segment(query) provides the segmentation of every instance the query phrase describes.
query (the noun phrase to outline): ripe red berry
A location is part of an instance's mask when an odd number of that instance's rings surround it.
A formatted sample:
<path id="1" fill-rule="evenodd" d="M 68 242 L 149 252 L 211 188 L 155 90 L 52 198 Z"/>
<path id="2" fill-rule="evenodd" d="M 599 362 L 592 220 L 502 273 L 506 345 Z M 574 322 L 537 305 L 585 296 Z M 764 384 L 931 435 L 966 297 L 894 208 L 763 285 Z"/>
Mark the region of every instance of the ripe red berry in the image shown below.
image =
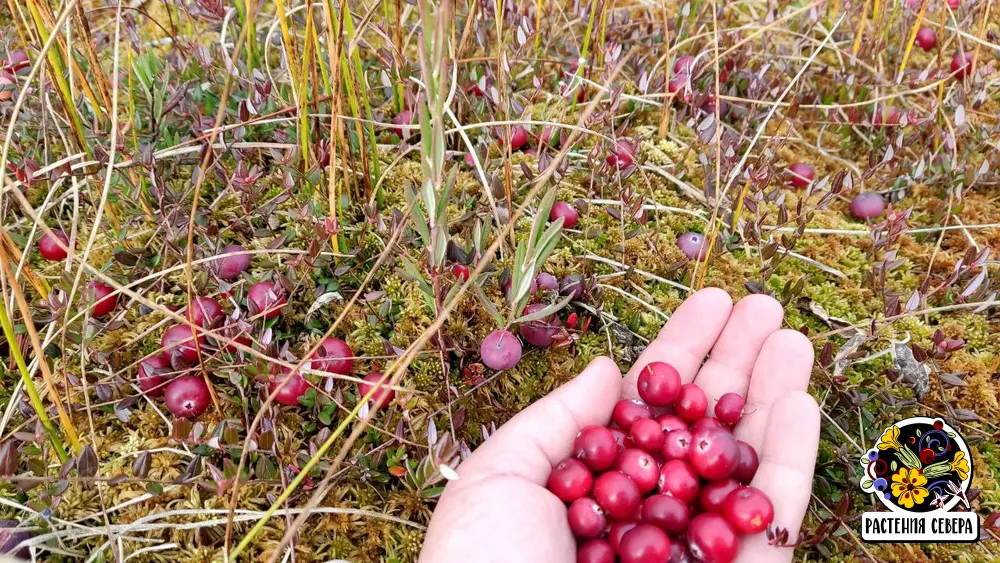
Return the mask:
<path id="1" fill-rule="evenodd" d="M 556 465 L 553 469 L 547 482 L 547 488 L 561 500 L 568 503 L 585 496 L 591 491 L 594 482 L 593 475 L 590 469 L 577 459 L 567 458 Z"/>
<path id="2" fill-rule="evenodd" d="M 576 563 L 615 563 L 615 553 L 609 542 L 599 539 L 592 539 L 581 545 L 577 553 Z"/>
<path id="3" fill-rule="evenodd" d="M 63 247 L 69 248 L 69 240 L 67 235 L 61 230 L 52 229 L 50 233 L 46 233 L 39 239 L 38 244 L 39 254 L 45 259 L 51 261 L 59 261 L 64 260 L 67 256 L 67 251 Z M 62 242 L 62 248 L 57 242 Z"/>
<path id="4" fill-rule="evenodd" d="M 722 514 L 732 527 L 738 532 L 745 534 L 755 534 L 764 531 L 773 520 L 774 510 L 772 502 L 764 492 L 756 488 L 748 486 L 742 486 L 729 493 L 722 506 Z"/>
<path id="5" fill-rule="evenodd" d="M 730 428 L 721 422 L 717 418 L 705 417 L 694 422 L 691 426 L 691 432 L 696 433 L 702 430 L 709 429 L 714 429 L 723 430 L 729 432 Z"/>
<path id="6" fill-rule="evenodd" d="M 972 72 L 973 56 L 973 52 L 962 52 L 960 51 L 955 54 L 951 62 L 950 68 L 956 79 L 961 80 L 967 77 Z"/>
<path id="7" fill-rule="evenodd" d="M 617 464 L 617 469 L 631 479 L 638 488 L 640 493 L 647 494 L 656 488 L 659 477 L 660 467 L 653 454 L 639 449 L 631 448 L 622 452 Z"/>
<path id="8" fill-rule="evenodd" d="M 581 539 L 595 538 L 604 532 L 607 522 L 605 514 L 594 499 L 587 497 L 582 497 L 573 501 L 568 509 L 567 516 L 570 528 L 575 537 Z"/>
<path id="9" fill-rule="evenodd" d="M 947 3 L 949 7 L 953 10 L 958 9 L 961 5 L 961 0 L 947 0 Z"/>
<path id="10" fill-rule="evenodd" d="M 670 431 L 665 437 L 664 443 L 661 452 L 664 457 L 668 460 L 678 459 L 683 460 L 688 459 L 692 438 L 692 434 L 688 429 L 679 429 Z"/>
<path id="11" fill-rule="evenodd" d="M 741 486 L 735 479 L 729 478 L 709 482 L 703 486 L 699 494 L 699 506 L 702 512 L 708 512 L 721 513 L 723 505 L 726 499 L 731 492 L 739 488 Z"/>
<path id="12" fill-rule="evenodd" d="M 688 527 L 687 534 L 688 547 L 692 555 L 699 561 L 718 563 L 729 563 L 735 559 L 738 551 L 739 544 L 737 534 L 722 516 L 712 513 L 702 513 L 695 516 Z"/>
<path id="13" fill-rule="evenodd" d="M 658 492 L 671 495 L 689 504 L 697 498 L 700 484 L 698 475 L 690 464 L 684 460 L 670 460 L 663 464 L 658 481 Z"/>
<path id="14" fill-rule="evenodd" d="M 814 180 L 815 172 L 814 167 L 806 163 L 795 163 L 787 168 L 790 181 L 793 186 L 800 188 L 806 187 Z"/>
<path id="15" fill-rule="evenodd" d="M 279 315 L 287 300 L 284 290 L 270 281 L 262 281 L 253 285 L 250 289 L 247 296 L 248 304 L 252 303 L 251 314 L 255 316 L 261 315 L 266 319 L 270 319 Z"/>
<path id="16" fill-rule="evenodd" d="M 673 65 L 673 69 L 674 73 L 682 73 L 691 74 L 694 69 L 695 58 L 689 55 L 685 55 L 678 58 Z"/>
<path id="17" fill-rule="evenodd" d="M 158 397 L 164 395 L 164 385 L 167 381 L 167 377 L 163 374 L 173 371 L 168 357 L 163 354 L 158 354 L 141 360 L 139 365 L 137 381 L 142 392 L 151 397 Z"/>
<path id="18" fill-rule="evenodd" d="M 615 405 L 612 416 L 615 423 L 626 432 L 630 431 L 632 424 L 639 419 L 652 418 L 652 412 L 649 406 L 637 399 L 622 399 Z"/>
<path id="19" fill-rule="evenodd" d="M 854 197 L 851 201 L 849 208 L 852 216 L 860 220 L 864 220 L 873 219 L 881 216 L 885 208 L 885 201 L 881 195 L 876 193 L 862 193 Z"/>
<path id="20" fill-rule="evenodd" d="M 404 138 L 414 133 L 407 127 L 413 123 L 413 113 L 408 110 L 403 110 L 395 115 L 392 120 L 392 123 L 398 127 L 392 127 L 392 131 L 396 133 L 400 138 Z"/>
<path id="21" fill-rule="evenodd" d="M 654 525 L 673 536 L 681 535 L 686 530 L 690 516 L 690 510 L 688 504 L 673 496 L 665 494 L 657 494 L 647 498 L 643 503 L 641 511 L 642 522 Z"/>
<path id="22" fill-rule="evenodd" d="M 319 347 L 311 360 L 311 368 L 322 371 L 344 375 L 350 374 L 353 366 L 353 361 L 354 353 L 345 341 L 338 338 L 326 338 L 321 342 Z"/>
<path id="23" fill-rule="evenodd" d="M 482 341 L 480 350 L 483 363 L 492 369 L 502 371 L 512 368 L 520 361 L 522 354 L 522 347 L 520 341 L 509 331 L 502 329 L 497 329 L 491 333 Z"/>
<path id="24" fill-rule="evenodd" d="M 618 553 L 620 549 L 620 544 L 622 537 L 638 525 L 635 521 L 628 520 L 626 521 L 615 521 L 610 524 L 608 534 L 608 542 L 616 553 Z"/>
<path id="25" fill-rule="evenodd" d="M 467 281 L 470 276 L 470 271 L 467 265 L 461 264 L 455 264 L 452 268 L 452 272 L 455 277 L 463 281 Z"/>
<path id="26" fill-rule="evenodd" d="M 581 461 L 594 471 L 604 471 L 613 467 L 618 457 L 619 447 L 611 430 L 605 427 L 593 425 L 582 428 L 574 441 L 573 456 Z"/>
<path id="27" fill-rule="evenodd" d="M 223 257 L 217 258 L 212 263 L 218 277 L 224 280 L 232 280 L 238 278 L 240 274 L 249 269 L 251 262 L 251 256 L 242 245 L 227 245 L 222 248 L 219 253 Z"/>
<path id="28" fill-rule="evenodd" d="M 191 364 L 199 362 L 199 355 L 198 348 L 202 348 L 206 346 L 206 341 L 203 335 L 198 334 L 198 347 L 196 347 L 194 333 L 193 329 L 187 325 L 175 325 L 166 330 L 162 336 L 161 341 L 161 346 L 163 349 L 163 353 L 169 356 L 174 355 L 178 355 Z"/>
<path id="29" fill-rule="evenodd" d="M 210 401 L 210 395 L 208 387 L 202 377 L 191 375 L 184 375 L 176 378 L 166 385 L 164 395 L 165 403 L 169 411 L 175 416 L 189 418 L 199 415 L 207 408 Z"/>
<path id="30" fill-rule="evenodd" d="M 916 34 L 915 43 L 921 48 L 926 51 L 929 51 L 936 47 L 937 41 L 936 33 L 932 29 L 925 27 L 921 27 Z"/>
<path id="31" fill-rule="evenodd" d="M 634 422 L 630 430 L 630 436 L 633 444 L 637 447 L 649 453 L 659 453 L 664 443 L 665 436 L 658 422 L 653 419 L 641 419 Z"/>
<path id="32" fill-rule="evenodd" d="M 692 466 L 699 475 L 706 479 L 714 480 L 728 478 L 734 471 L 739 461 L 739 449 L 736 441 L 730 432 L 714 429 L 706 429 L 694 433 L 689 454 L 689 460 Z"/>
<path id="33" fill-rule="evenodd" d="M 559 280 L 553 275 L 546 272 L 540 272 L 537 276 L 535 281 L 539 290 L 552 291 L 559 291 Z"/>
<path id="34" fill-rule="evenodd" d="M 218 320 L 223 317 L 223 312 L 221 306 L 217 300 L 209 297 L 194 298 L 185 315 L 188 320 L 197 325 L 206 328 L 214 326 Z"/>
<path id="35" fill-rule="evenodd" d="M 620 543 L 618 554 L 622 563 L 662 563 L 668 560 L 670 553 L 670 540 L 666 533 L 653 525 L 645 524 L 640 524 L 623 536 Z"/>
<path id="36" fill-rule="evenodd" d="M 690 260 L 695 260 L 702 261 L 708 256 L 709 250 L 704 235 L 694 232 L 686 232 L 677 237 L 677 244 L 682 253 Z"/>
<path id="37" fill-rule="evenodd" d="M 599 476 L 594 482 L 593 490 L 595 499 L 608 516 L 617 519 L 624 519 L 631 518 L 639 507 L 641 500 L 641 493 L 636 483 L 621 471 L 609 471 Z"/>
<path id="38" fill-rule="evenodd" d="M 633 143 L 626 139 L 619 139 L 609 151 L 606 161 L 609 166 L 621 170 L 627 168 L 633 164 L 635 157 L 635 147 Z"/>
<path id="39" fill-rule="evenodd" d="M 739 461 L 732 475 L 739 482 L 745 484 L 750 483 L 755 475 L 759 465 L 758 455 L 755 449 L 750 444 L 738 439 L 737 443 L 739 450 Z"/>
<path id="40" fill-rule="evenodd" d="M 528 138 L 528 132 L 523 126 L 514 126 L 510 128 L 511 144 L 511 151 L 517 151 L 527 144 Z M 497 140 L 499 145 L 503 147 L 506 134 L 505 128 L 501 128 Z"/>
<path id="41" fill-rule="evenodd" d="M 648 404 L 654 407 L 663 407 L 671 405 L 680 393 L 681 383 L 679 372 L 672 366 L 666 363 L 657 361 L 649 363 L 642 369 L 637 379 L 637 389 L 640 397 Z"/>
<path id="42" fill-rule="evenodd" d="M 545 318 L 531 321 L 524 323 L 520 326 L 519 331 L 524 340 L 530 344 L 537 347 L 544 348 L 552 344 L 553 339 L 558 333 L 561 322 L 556 314 L 552 314 Z M 534 303 L 526 306 L 523 312 L 524 315 L 536 313 L 545 309 L 547 305 L 543 303 Z"/>
<path id="43" fill-rule="evenodd" d="M 388 384 L 388 379 L 381 383 L 379 383 L 383 376 L 381 372 L 376 372 L 369 373 L 362 381 L 358 383 L 358 395 L 359 399 L 366 396 L 373 388 L 377 390 L 372 394 L 371 400 L 373 409 L 378 409 L 387 405 L 392 401 L 395 396 L 395 390 L 383 387 Z"/>
<path id="44" fill-rule="evenodd" d="M 94 281 L 87 284 L 87 294 L 90 296 L 93 303 L 92 316 L 98 318 L 106 316 L 116 307 L 118 299 L 118 295 L 114 293 L 114 289 L 108 285 L 98 281 Z"/>
<path id="45" fill-rule="evenodd" d="M 573 228 L 578 224 L 579 218 L 579 214 L 573 205 L 565 202 L 558 201 L 553 204 L 548 217 L 550 221 L 555 221 L 560 218 L 563 218 L 563 228 Z"/>
<path id="46" fill-rule="evenodd" d="M 663 414 L 656 419 L 660 425 L 662 431 L 666 434 L 673 430 L 680 429 L 688 430 L 688 423 L 674 414 Z"/>
<path id="47" fill-rule="evenodd" d="M 707 409 L 707 398 L 702 389 L 692 382 L 681 386 L 678 396 L 674 403 L 675 414 L 687 421 L 695 421 L 703 417 Z"/>
<path id="48" fill-rule="evenodd" d="M 714 408 L 716 419 L 725 424 L 732 426 L 736 425 L 742 417 L 745 404 L 745 399 L 737 393 L 726 393 L 719 399 Z"/>
<path id="49" fill-rule="evenodd" d="M 282 368 L 282 375 L 276 377 L 271 376 L 268 387 L 268 394 L 274 393 L 283 382 L 287 381 L 284 385 L 277 393 L 274 400 L 281 404 L 294 406 L 299 404 L 298 399 L 306 393 L 309 388 L 308 382 L 297 372 L 292 372 L 286 368 Z"/>

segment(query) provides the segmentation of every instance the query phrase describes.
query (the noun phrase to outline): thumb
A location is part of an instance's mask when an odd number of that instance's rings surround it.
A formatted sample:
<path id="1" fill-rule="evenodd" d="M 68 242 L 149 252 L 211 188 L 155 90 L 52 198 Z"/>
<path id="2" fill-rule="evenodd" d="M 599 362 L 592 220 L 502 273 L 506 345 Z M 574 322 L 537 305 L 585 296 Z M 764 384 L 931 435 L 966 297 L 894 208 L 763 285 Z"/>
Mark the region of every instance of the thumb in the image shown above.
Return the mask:
<path id="1" fill-rule="evenodd" d="M 619 369 L 612 359 L 602 356 L 593 360 L 581 374 L 518 414 L 505 424 L 470 456 L 458 469 L 460 479 L 456 484 L 467 484 L 495 475 L 514 475 L 541 485 L 545 483 L 553 466 L 570 454 L 574 438 L 583 427 L 590 425 L 604 425 L 609 421 L 615 404 L 621 396 L 622 377 Z"/>

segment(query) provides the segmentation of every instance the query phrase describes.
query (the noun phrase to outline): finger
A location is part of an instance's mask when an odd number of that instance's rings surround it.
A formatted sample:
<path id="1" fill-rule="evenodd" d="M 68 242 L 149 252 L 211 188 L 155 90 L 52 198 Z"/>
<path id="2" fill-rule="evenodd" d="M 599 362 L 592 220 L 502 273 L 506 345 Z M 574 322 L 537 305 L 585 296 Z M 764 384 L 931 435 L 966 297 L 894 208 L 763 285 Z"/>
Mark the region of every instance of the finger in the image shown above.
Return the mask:
<path id="1" fill-rule="evenodd" d="M 735 306 L 718 340 L 711 351 L 709 357 L 696 376 L 695 382 L 705 393 L 708 399 L 708 412 L 712 413 L 717 399 L 726 393 L 735 392 L 745 397 L 754 365 L 767 338 L 781 327 L 784 312 L 780 303 L 770 296 L 759 294 L 743 298 Z"/>
<path id="2" fill-rule="evenodd" d="M 785 329 L 772 333 L 766 340 L 755 363 L 749 386 L 743 416 L 735 431 L 736 436 L 759 450 L 763 444 L 772 405 L 778 398 L 792 391 L 806 391 L 813 363 L 813 348 L 807 337 L 799 332 Z"/>
<path id="3" fill-rule="evenodd" d="M 639 374 L 646 365 L 654 361 L 661 361 L 672 365 L 680 374 L 683 383 L 692 382 L 706 355 L 710 351 L 724 328 L 732 310 L 732 299 L 725 291 L 717 288 L 707 288 L 698 291 L 682 303 L 676 310 L 656 338 L 645 350 L 626 375 L 623 385 L 624 396 L 631 398 L 638 398 L 636 383 Z"/>
<path id="4" fill-rule="evenodd" d="M 774 527 L 788 530 L 788 543 L 794 543 L 798 536 L 801 523 L 808 506 L 812 489 L 812 481 L 820 430 L 820 412 L 816 401 L 806 392 L 792 391 L 778 399 L 771 410 L 759 468 L 751 484 L 768 495 L 774 506 Z M 776 562 L 791 561 L 793 553 L 793 548 L 770 546 L 765 533 L 742 538 L 739 561 L 759 561 Z"/>
<path id="5" fill-rule="evenodd" d="M 581 429 L 588 425 L 604 425 L 609 422 L 614 405 L 621 395 L 622 376 L 617 365 L 608 357 L 598 357 L 579 375 L 512 418 L 478 448 L 458 469 L 460 484 L 469 484 L 490 476 L 513 475 L 544 485 L 553 466 L 570 454 L 574 439 Z"/>

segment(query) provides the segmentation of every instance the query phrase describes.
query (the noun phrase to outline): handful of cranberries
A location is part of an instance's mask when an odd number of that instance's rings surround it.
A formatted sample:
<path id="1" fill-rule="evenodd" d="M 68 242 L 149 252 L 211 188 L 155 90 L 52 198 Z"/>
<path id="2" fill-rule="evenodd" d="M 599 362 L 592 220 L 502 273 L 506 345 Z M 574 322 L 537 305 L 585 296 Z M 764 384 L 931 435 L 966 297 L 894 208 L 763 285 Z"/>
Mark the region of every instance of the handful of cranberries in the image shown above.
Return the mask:
<path id="1" fill-rule="evenodd" d="M 735 438 L 730 430 L 743 416 L 744 399 L 734 392 L 723 395 L 714 407 L 715 418 L 706 416 L 707 398 L 703 390 L 693 383 L 682 385 L 677 370 L 664 362 L 652 362 L 641 371 L 637 384 L 641 400 L 623 399 L 614 408 L 611 427 L 587 426 L 575 438 L 572 456 L 557 464 L 550 475 L 547 489 L 568 504 L 568 525 L 579 543 L 577 563 L 656 563 L 698 561 L 709 563 L 725 563 L 736 559 L 741 535 L 762 533 L 773 520 L 774 510 L 770 498 L 762 491 L 748 485 L 758 469 L 758 455 L 752 446 Z M 654 409 L 665 410 L 670 406 L 673 412 L 654 416 Z"/>

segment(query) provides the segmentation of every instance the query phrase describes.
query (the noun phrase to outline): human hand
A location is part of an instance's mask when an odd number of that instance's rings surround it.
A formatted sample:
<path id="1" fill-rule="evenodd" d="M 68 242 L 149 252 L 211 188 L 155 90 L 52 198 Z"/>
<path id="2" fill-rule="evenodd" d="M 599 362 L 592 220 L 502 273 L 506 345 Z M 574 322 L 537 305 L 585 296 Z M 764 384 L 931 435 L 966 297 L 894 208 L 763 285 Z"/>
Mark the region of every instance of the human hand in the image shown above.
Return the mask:
<path id="1" fill-rule="evenodd" d="M 744 417 L 733 432 L 760 452 L 760 466 L 751 484 L 771 496 L 775 511 L 774 526 L 788 529 L 789 538 L 796 538 L 810 498 L 821 416 L 815 400 L 805 392 L 813 361 L 812 345 L 799 331 L 779 330 L 784 315 L 780 304 L 768 296 L 754 295 L 742 299 L 734 306 L 728 293 L 715 288 L 700 290 L 685 301 L 623 379 L 615 362 L 605 357 L 597 358 L 577 377 L 512 418 L 458 467 L 459 479 L 448 483 L 430 523 L 419 563 L 473 563 L 477 562 L 568 563 L 576 562 L 576 543 L 567 524 L 565 504 L 545 488 L 552 467 L 570 454 L 575 436 L 583 426 L 608 424 L 614 405 L 621 397 L 637 398 L 636 381 L 641 368 L 653 361 L 668 362 L 678 370 L 684 383 L 695 381 L 706 393 L 711 414 L 716 399 L 727 392 L 737 392 L 747 398 Z M 792 559 L 792 549 L 769 545 L 764 533 L 742 538 L 738 561 L 781 562 Z"/>

